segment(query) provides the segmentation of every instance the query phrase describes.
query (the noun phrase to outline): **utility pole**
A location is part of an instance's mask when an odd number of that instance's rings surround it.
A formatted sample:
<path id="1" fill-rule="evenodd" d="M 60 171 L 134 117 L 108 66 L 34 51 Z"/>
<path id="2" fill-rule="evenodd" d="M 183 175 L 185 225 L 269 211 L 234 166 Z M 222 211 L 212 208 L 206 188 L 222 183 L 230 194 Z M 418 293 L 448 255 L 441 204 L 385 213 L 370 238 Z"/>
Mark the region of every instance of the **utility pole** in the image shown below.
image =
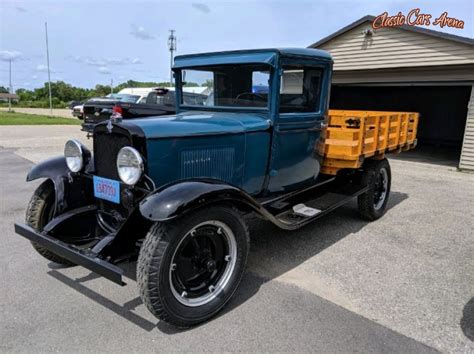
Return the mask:
<path id="1" fill-rule="evenodd" d="M 111 78 L 110 89 L 111 87 L 111 94 L 113 94 L 113 78 Z"/>
<path id="2" fill-rule="evenodd" d="M 170 87 L 174 86 L 173 85 L 173 73 L 172 69 L 174 56 L 174 50 L 175 52 L 177 48 L 176 45 L 177 40 L 175 34 L 174 36 L 175 30 L 169 30 L 170 34 L 168 38 L 168 45 L 170 53 Z"/>
<path id="3" fill-rule="evenodd" d="M 52 106 L 52 101 L 51 86 L 50 69 L 49 56 L 49 52 L 48 35 L 47 22 L 45 22 L 46 43 L 47 65 L 48 75 L 49 95 L 50 114 L 51 116 L 53 115 Z"/>
<path id="4" fill-rule="evenodd" d="M 12 86 L 12 60 L 10 57 L 9 64 L 9 96 L 8 100 L 9 106 L 9 111 L 11 114 L 12 109 L 11 108 L 11 104 Z"/>

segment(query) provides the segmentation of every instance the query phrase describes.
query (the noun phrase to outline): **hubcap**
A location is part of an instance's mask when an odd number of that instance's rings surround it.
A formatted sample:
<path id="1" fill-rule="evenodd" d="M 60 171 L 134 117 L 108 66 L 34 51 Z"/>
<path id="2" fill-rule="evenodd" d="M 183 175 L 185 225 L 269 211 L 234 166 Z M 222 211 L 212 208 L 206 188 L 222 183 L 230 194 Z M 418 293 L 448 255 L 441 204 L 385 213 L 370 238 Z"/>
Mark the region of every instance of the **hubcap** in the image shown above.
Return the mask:
<path id="1" fill-rule="evenodd" d="M 374 208 L 375 210 L 379 210 L 383 205 L 385 201 L 387 195 L 388 185 L 388 174 L 386 169 L 385 168 L 381 168 L 376 178 L 374 186 Z"/>
<path id="2" fill-rule="evenodd" d="M 176 300 L 187 306 L 194 307 L 205 305 L 220 295 L 228 284 L 236 264 L 237 245 L 235 236 L 230 227 L 219 221 L 211 220 L 202 223 L 187 232 L 178 245 L 172 257 L 169 275 L 171 291 Z"/>

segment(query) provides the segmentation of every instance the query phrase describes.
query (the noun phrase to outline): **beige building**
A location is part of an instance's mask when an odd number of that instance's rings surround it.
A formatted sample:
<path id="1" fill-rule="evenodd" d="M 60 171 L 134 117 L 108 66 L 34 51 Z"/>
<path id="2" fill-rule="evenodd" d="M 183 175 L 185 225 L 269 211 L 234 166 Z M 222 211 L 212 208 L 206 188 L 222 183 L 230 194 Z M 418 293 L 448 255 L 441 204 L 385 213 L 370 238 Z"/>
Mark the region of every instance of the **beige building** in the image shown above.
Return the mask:
<path id="1" fill-rule="evenodd" d="M 333 85 L 331 95 L 331 108 L 348 109 L 396 110 L 421 112 L 421 117 L 418 136 L 419 140 L 419 149 L 429 155 L 453 155 L 459 168 L 474 171 L 474 39 L 457 36 L 419 27 L 405 26 L 373 30 L 371 25 L 374 16 L 366 16 L 310 46 L 326 50 L 332 54 L 334 61 Z"/>

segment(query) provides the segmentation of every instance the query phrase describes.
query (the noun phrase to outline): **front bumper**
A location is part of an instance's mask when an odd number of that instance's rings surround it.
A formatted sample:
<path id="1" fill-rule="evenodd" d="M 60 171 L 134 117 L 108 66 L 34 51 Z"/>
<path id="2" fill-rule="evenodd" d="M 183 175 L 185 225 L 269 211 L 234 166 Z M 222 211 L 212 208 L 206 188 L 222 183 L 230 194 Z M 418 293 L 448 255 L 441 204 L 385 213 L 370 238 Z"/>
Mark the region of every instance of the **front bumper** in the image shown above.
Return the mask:
<path id="1" fill-rule="evenodd" d="M 80 265 L 116 283 L 120 285 L 125 285 L 122 279 L 123 273 L 123 269 L 102 259 L 98 258 L 98 254 L 89 249 L 83 250 L 60 241 L 56 239 L 37 232 L 32 228 L 26 225 L 19 224 L 15 224 L 15 232 L 20 235 L 33 242 L 70 261 L 78 265 Z"/>

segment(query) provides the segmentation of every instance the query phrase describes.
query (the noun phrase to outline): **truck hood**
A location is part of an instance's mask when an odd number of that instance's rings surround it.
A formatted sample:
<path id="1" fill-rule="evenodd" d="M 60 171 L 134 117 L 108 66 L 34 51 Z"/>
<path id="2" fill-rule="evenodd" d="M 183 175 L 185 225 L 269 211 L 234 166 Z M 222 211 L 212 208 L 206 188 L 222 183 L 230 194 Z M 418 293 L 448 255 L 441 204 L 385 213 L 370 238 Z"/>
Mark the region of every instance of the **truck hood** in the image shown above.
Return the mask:
<path id="1" fill-rule="evenodd" d="M 194 112 L 185 112 L 169 116 L 151 117 L 138 119 L 128 122 L 141 128 L 147 138 L 182 137 L 205 135 L 234 134 L 265 130 L 270 128 L 270 124 L 267 114 L 249 113 L 215 112 L 205 112 L 198 111 Z"/>

